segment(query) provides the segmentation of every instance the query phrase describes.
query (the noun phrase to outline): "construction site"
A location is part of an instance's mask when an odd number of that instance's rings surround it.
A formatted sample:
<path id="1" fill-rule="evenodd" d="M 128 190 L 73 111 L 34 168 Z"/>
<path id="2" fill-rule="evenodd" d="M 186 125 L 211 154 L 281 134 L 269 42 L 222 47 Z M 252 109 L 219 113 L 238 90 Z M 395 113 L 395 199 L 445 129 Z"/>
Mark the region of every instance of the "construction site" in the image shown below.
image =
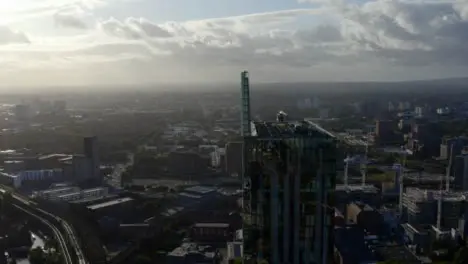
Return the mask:
<path id="1" fill-rule="evenodd" d="M 459 219 L 463 216 L 465 203 L 468 193 L 468 192 L 446 191 L 432 190 L 416 188 L 407 188 L 404 193 L 402 202 L 404 210 L 403 211 L 403 215 L 409 224 L 414 225 L 433 225 L 439 228 L 452 228 L 457 229 L 459 226 Z"/>

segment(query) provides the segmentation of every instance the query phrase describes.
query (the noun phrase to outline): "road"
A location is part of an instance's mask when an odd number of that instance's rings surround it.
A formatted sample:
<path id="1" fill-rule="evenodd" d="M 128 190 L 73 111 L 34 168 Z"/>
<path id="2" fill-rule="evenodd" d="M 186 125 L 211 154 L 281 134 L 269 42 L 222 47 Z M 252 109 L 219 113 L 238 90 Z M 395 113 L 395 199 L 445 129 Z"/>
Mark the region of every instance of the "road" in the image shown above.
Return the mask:
<path id="1" fill-rule="evenodd" d="M 58 229 L 52 224 L 47 220 L 40 216 L 21 206 L 17 205 L 12 205 L 15 207 L 20 210 L 37 219 L 43 223 L 52 230 L 55 238 L 58 243 L 60 248 L 60 252 L 62 253 L 64 261 L 65 264 L 72 264 L 74 263 L 70 253 L 65 239 L 61 233 L 59 229 Z"/>
<path id="2" fill-rule="evenodd" d="M 67 238 L 75 252 L 78 259 L 78 264 L 86 264 L 88 263 L 85 258 L 80 246 L 79 245 L 77 237 L 74 232 L 72 228 L 66 221 L 39 208 L 37 208 L 37 204 L 28 198 L 12 192 L 14 191 L 11 188 L 0 186 L 0 193 L 11 192 L 12 198 L 16 200 L 20 205 L 13 205 L 28 214 L 38 219 L 54 231 L 54 235 L 59 243 L 65 259 L 65 264 L 74 263 L 69 251 L 64 235 L 66 235 Z M 46 216 L 50 219 L 53 219 L 54 224 L 47 220 L 42 216 Z M 56 227 L 59 225 L 60 229 Z"/>

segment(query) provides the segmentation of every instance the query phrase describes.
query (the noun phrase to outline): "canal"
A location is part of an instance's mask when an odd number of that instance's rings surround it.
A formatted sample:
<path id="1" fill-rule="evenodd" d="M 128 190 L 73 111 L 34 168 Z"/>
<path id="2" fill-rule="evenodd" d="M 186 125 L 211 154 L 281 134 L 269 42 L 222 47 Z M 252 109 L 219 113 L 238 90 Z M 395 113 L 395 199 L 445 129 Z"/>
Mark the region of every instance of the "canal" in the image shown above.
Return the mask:
<path id="1" fill-rule="evenodd" d="M 39 247 L 44 248 L 44 240 L 36 234 L 32 232 L 30 232 L 31 236 L 31 239 L 33 243 L 31 247 L 31 249 L 37 248 Z M 17 262 L 17 264 L 30 264 L 28 260 L 29 259 L 18 259 Z"/>

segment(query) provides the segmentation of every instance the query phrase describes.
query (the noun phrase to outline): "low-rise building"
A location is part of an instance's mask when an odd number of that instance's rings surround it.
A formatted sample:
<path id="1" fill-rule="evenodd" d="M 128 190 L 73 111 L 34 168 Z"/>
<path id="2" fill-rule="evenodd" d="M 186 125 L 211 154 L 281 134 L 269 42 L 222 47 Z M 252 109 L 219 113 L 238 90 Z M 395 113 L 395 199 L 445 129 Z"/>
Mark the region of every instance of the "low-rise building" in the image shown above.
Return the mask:
<path id="1" fill-rule="evenodd" d="M 134 199 L 129 197 L 124 197 L 122 198 L 116 199 L 100 203 L 87 206 L 88 210 L 92 211 L 96 215 L 101 217 L 106 216 L 110 216 L 118 218 L 127 214 L 134 204 Z"/>
<path id="2" fill-rule="evenodd" d="M 198 263 L 215 264 L 220 254 L 213 248 L 209 246 L 202 246 L 195 243 L 183 243 L 182 245 L 174 250 L 167 254 L 165 263 L 170 264 L 179 264 L 194 263 Z"/>
<path id="3" fill-rule="evenodd" d="M 223 242 L 228 240 L 231 235 L 230 226 L 226 223 L 196 223 L 191 230 L 191 237 L 194 241 L 201 242 Z"/>
<path id="4" fill-rule="evenodd" d="M 79 200 L 84 199 L 88 199 L 94 197 L 99 197 L 106 196 L 108 193 L 108 188 L 102 188 L 101 187 L 97 188 L 87 189 L 75 192 L 69 193 L 64 194 L 56 196 L 54 199 L 55 200 L 67 201 L 67 202 Z"/>

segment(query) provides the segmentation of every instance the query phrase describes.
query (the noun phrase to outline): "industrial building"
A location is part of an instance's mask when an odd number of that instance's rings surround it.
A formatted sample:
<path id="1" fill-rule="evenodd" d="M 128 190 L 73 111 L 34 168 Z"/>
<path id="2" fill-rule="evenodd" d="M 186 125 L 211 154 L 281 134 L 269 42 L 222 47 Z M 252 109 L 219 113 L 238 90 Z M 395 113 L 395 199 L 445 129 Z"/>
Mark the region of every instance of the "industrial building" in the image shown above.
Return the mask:
<path id="1" fill-rule="evenodd" d="M 335 191 L 337 146 L 336 138 L 330 133 L 311 121 L 300 121 L 296 122 L 286 121 L 286 115 L 280 112 L 274 122 L 251 122 L 250 117 L 249 81 L 247 72 L 242 72 L 242 132 L 244 139 L 244 163 L 243 180 L 244 184 L 243 211 L 245 217 L 244 230 L 244 246 L 245 254 L 257 259 L 263 259 L 273 264 L 286 263 L 329 263 L 333 256 L 333 196 Z"/>
<path id="2" fill-rule="evenodd" d="M 117 219 L 126 219 L 132 216 L 132 211 L 134 208 L 135 202 L 134 198 L 126 197 L 116 199 L 112 200 L 94 204 L 88 205 L 87 208 L 89 210 L 98 218 L 107 217 L 111 217 Z"/>
<path id="3" fill-rule="evenodd" d="M 52 182 L 59 181 L 63 180 L 63 171 L 60 169 L 47 169 L 43 170 L 35 170 L 21 171 L 17 173 L 10 173 L 0 172 L 0 181 L 5 184 L 15 187 L 15 188 L 19 188 L 26 185 L 35 185 L 33 184 L 43 181 Z"/>
<path id="4" fill-rule="evenodd" d="M 90 138 L 84 138 L 84 155 L 77 154 L 73 155 L 65 154 L 55 154 L 39 155 L 31 157 L 15 156 L 11 157 L 7 157 L 3 163 L 3 170 L 0 174 L 0 182 L 7 184 L 16 188 L 31 189 L 33 190 L 48 186 L 52 183 L 67 181 L 82 182 L 90 179 L 94 180 L 99 184 L 102 180 L 100 173 L 99 155 L 97 151 L 97 140 L 94 136 Z"/>
<path id="5" fill-rule="evenodd" d="M 228 223 L 197 223 L 191 227 L 191 240 L 198 242 L 209 243 L 224 242 L 228 240 L 231 235 L 231 231 Z"/>
<path id="6" fill-rule="evenodd" d="M 70 193 L 74 193 L 79 192 L 80 189 L 77 187 L 62 187 L 60 188 L 55 188 L 41 191 L 37 191 L 33 192 L 32 197 L 34 198 L 38 197 L 49 200 L 55 200 L 57 196 L 58 196 Z"/>
<path id="7" fill-rule="evenodd" d="M 37 191 L 32 194 L 33 198 L 38 198 L 50 200 L 62 201 L 69 202 L 86 199 L 108 196 L 108 188 L 106 187 L 93 188 L 89 189 L 80 190 L 80 188 L 70 186 L 72 187 L 67 187 L 50 189 L 41 191 Z"/>

